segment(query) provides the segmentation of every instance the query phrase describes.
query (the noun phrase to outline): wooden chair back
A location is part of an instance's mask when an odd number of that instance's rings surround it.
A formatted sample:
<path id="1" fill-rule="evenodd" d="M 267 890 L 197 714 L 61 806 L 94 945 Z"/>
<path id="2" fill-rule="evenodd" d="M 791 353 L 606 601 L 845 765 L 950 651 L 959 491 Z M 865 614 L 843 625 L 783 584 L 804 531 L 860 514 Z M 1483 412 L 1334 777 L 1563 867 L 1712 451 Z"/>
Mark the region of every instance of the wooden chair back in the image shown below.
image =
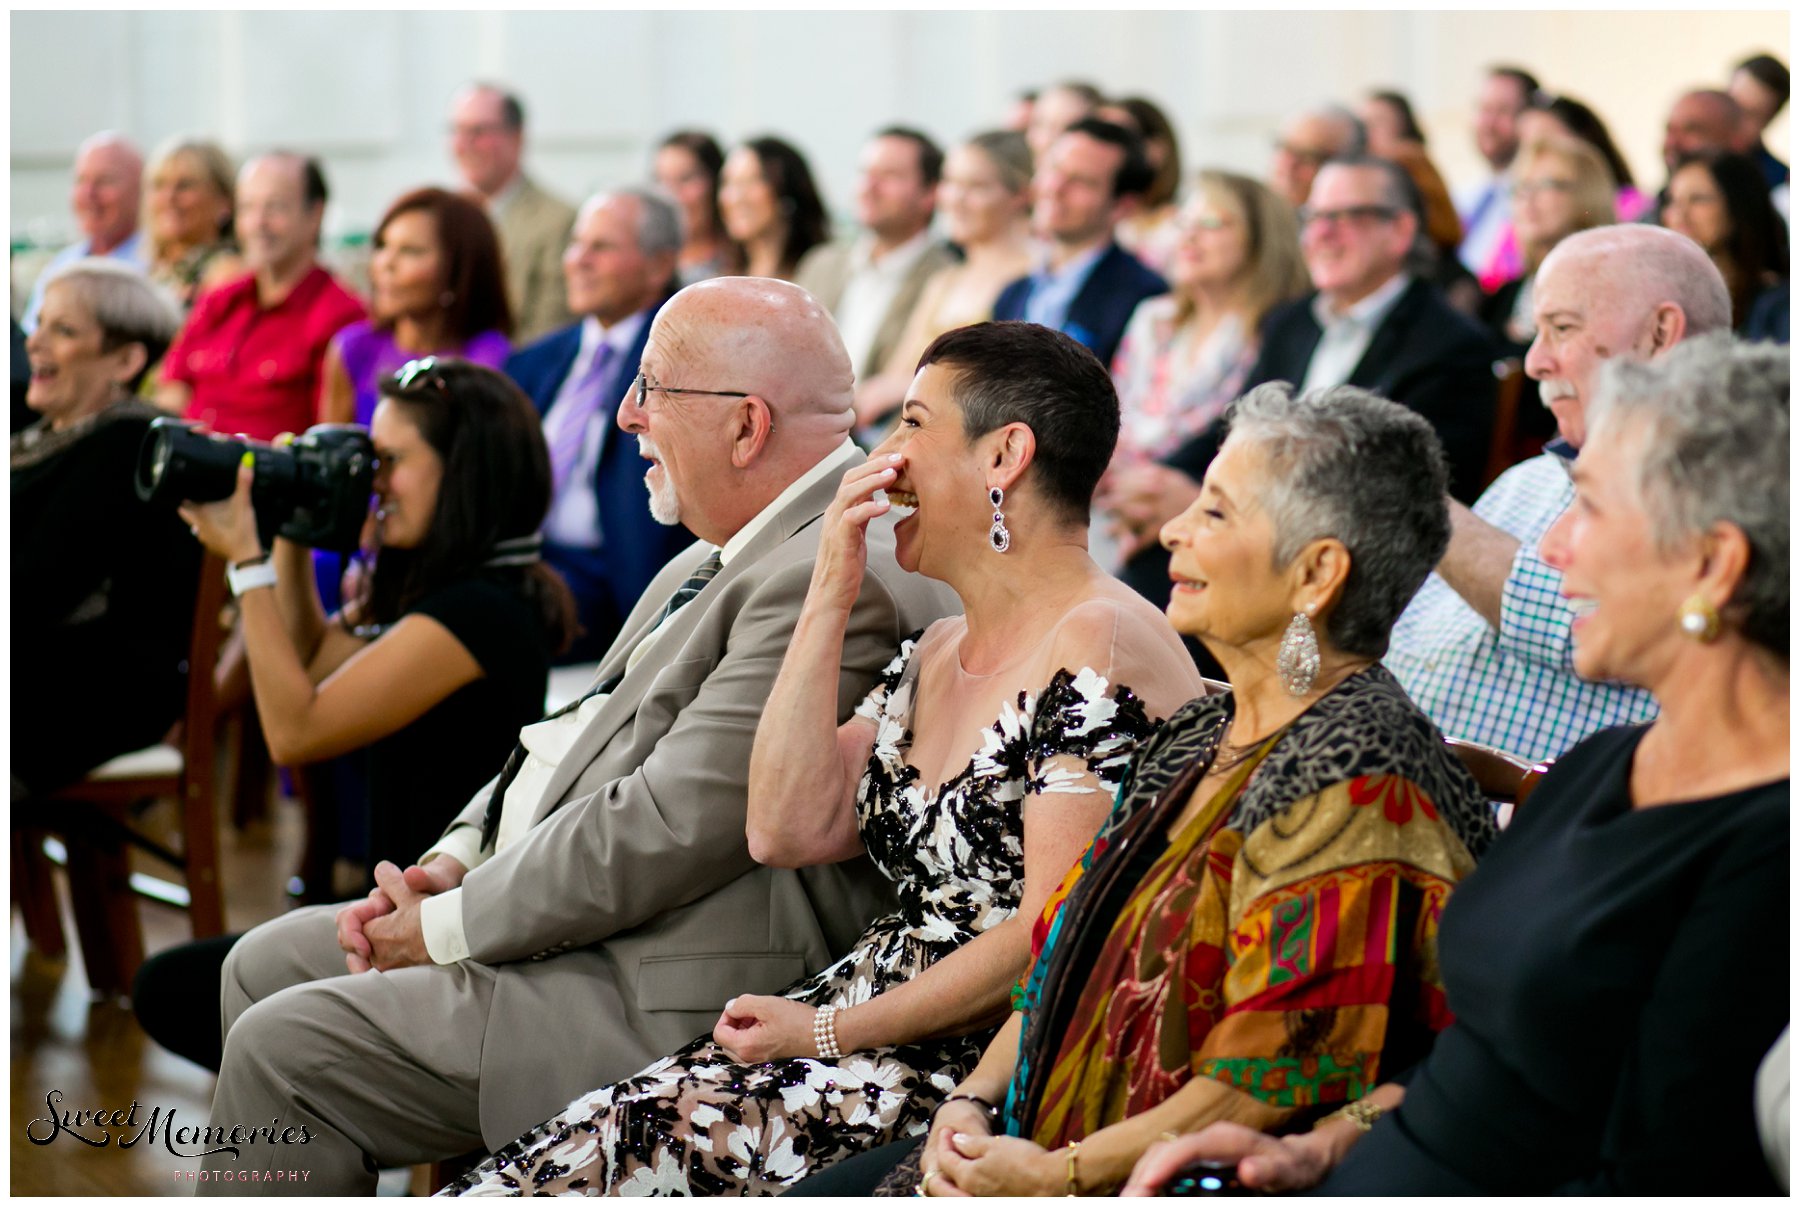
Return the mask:
<path id="1" fill-rule="evenodd" d="M 63 837 L 77 933 L 91 986 L 100 993 L 124 995 L 144 955 L 134 892 L 188 909 L 196 939 L 224 933 L 224 914 L 218 855 L 215 749 L 216 712 L 214 674 L 225 635 L 219 620 L 226 593 L 223 561 L 209 555 L 202 560 L 187 662 L 186 708 L 175 740 L 114 758 L 77 783 L 51 794 L 30 811 L 39 839 L 18 831 L 15 811 L 15 871 L 23 846 L 26 857 L 41 856 L 43 830 Z M 173 851 L 133 825 L 138 804 L 165 796 L 178 800 L 182 848 Z M 182 871 L 186 888 L 130 871 L 132 848 L 144 850 Z"/>
<path id="2" fill-rule="evenodd" d="M 1535 763 L 1486 745 L 1447 737 L 1446 744 L 1470 773 L 1488 799 L 1496 804 L 1501 828 L 1505 827 L 1535 789 L 1542 777 L 1549 769 L 1549 763 Z"/>
<path id="3" fill-rule="evenodd" d="M 1499 382 L 1488 459 L 1484 475 L 1484 489 L 1517 460 L 1516 433 L 1520 405 L 1527 379 L 1521 362 L 1514 357 L 1494 362 L 1493 370 Z"/>

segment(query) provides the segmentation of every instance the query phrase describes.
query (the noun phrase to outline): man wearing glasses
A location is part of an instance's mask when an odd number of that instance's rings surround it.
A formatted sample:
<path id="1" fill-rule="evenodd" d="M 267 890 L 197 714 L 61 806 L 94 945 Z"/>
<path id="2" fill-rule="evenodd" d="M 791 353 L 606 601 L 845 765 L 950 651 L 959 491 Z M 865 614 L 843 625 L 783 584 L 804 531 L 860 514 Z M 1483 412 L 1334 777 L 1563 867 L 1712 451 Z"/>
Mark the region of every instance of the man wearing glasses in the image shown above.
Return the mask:
<path id="1" fill-rule="evenodd" d="M 1449 463 L 1452 497 L 1468 503 L 1481 491 L 1493 430 L 1497 383 L 1492 364 L 1498 353 L 1488 332 L 1450 307 L 1432 284 L 1410 271 L 1422 254 L 1420 205 L 1416 188 L 1403 168 L 1372 156 L 1331 159 L 1319 172 L 1309 204 L 1302 208 L 1302 249 L 1315 292 L 1273 310 L 1264 324 L 1262 350 L 1243 387 L 1284 380 L 1308 391 L 1350 383 L 1408 406 L 1433 424 Z M 1155 517 L 1150 533 L 1191 504 L 1224 433 L 1216 423 L 1163 459 L 1164 473 L 1140 475 L 1130 510 Z M 1132 559 L 1132 575 L 1156 576 L 1166 553 L 1153 543 Z"/>
<path id="2" fill-rule="evenodd" d="M 1411 271 L 1421 261 L 1420 208 L 1416 189 L 1405 171 L 1387 160 L 1351 156 L 1328 162 L 1319 172 L 1310 204 L 1302 209 L 1302 251 L 1316 292 L 1273 311 L 1265 324 L 1263 349 L 1245 387 L 1281 379 L 1308 391 L 1350 383 L 1411 407 L 1434 425 L 1449 461 L 1452 496 L 1468 502 L 1480 492 L 1491 438 L 1497 383 L 1491 367 L 1497 352 L 1487 331 L 1449 307 L 1433 285 Z M 1195 465 L 1196 441 L 1167 459 L 1198 479 L 1211 452 Z"/>
<path id="3" fill-rule="evenodd" d="M 865 859 L 799 870 L 762 867 L 749 854 L 745 823 L 751 743 L 812 578 L 822 517 L 846 470 L 863 460 L 853 443 L 851 363 L 829 314 L 796 285 L 742 277 L 703 281 L 676 294 L 654 319 L 639 370 L 619 404 L 619 426 L 637 435 L 655 515 L 700 537 L 649 585 L 580 701 L 522 730 L 514 754 L 414 868 L 377 867 L 377 893 L 352 905 L 295 911 L 250 932 L 233 949 L 222 980 L 226 1040 L 212 1120 L 306 1129 L 306 1144 L 252 1146 L 206 1157 L 203 1193 L 232 1194 L 247 1174 L 288 1171 L 273 1190 L 316 1195 L 373 1194 L 376 1167 L 424 1163 L 506 1143 L 580 1094 L 634 1072 L 712 1025 L 733 994 L 775 992 L 846 950 L 892 892 Z M 864 579 L 846 629 L 835 715 L 846 718 L 906 637 L 955 608 L 953 593 L 896 565 L 890 518 L 870 523 Z"/>

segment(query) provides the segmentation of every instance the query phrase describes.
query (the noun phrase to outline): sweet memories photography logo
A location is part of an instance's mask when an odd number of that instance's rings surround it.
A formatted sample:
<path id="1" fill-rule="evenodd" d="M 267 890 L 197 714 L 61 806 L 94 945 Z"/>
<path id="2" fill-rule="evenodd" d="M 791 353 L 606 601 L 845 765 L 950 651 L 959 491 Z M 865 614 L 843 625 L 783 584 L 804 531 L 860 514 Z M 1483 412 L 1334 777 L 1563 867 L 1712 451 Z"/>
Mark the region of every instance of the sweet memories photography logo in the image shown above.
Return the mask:
<path id="1" fill-rule="evenodd" d="M 66 1106 L 61 1090 L 51 1088 L 44 1097 L 48 1114 L 34 1118 L 24 1126 L 27 1141 L 40 1147 L 66 1140 L 97 1149 L 112 1147 L 129 1150 L 142 1142 L 153 1148 L 160 1145 L 175 1157 L 195 1159 L 227 1152 L 235 1161 L 244 1147 L 257 1145 L 276 1146 L 308 1143 L 312 1139 L 305 1125 L 283 1127 L 278 1117 L 266 1125 L 204 1123 L 197 1125 L 178 1123 L 176 1108 L 152 1107 L 140 1117 L 140 1104 L 134 1099 L 127 1108 L 81 1110 Z M 273 1180 L 288 1178 L 304 1180 L 304 1171 L 276 1171 L 263 1175 Z"/>

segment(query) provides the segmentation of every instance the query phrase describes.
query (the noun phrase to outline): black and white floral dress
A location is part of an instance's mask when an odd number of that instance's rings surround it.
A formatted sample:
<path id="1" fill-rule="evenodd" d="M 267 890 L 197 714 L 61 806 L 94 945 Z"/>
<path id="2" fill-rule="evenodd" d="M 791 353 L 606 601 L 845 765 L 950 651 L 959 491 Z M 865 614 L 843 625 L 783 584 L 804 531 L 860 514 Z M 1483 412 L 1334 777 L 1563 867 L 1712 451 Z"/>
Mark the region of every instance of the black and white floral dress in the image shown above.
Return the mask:
<path id="1" fill-rule="evenodd" d="M 993 1032 L 857 1051 L 835 1061 L 798 1057 L 750 1065 L 734 1062 L 708 1035 L 630 1078 L 587 1094 L 444 1189 L 443 1194 L 776 1194 L 811 1173 L 868 1149 L 924 1132 L 932 1109 L 974 1067 Z M 984 733 L 982 746 L 961 773 L 930 792 L 906 762 L 911 740 L 915 637 L 907 641 L 856 713 L 876 723 L 875 745 L 856 802 L 862 839 L 875 865 L 895 883 L 900 909 L 871 923 L 849 954 L 783 993 L 809 1005 L 850 1007 L 898 985 L 1017 911 L 1023 886 L 1023 799 L 1029 794 L 1115 792 L 1137 745 L 1155 729 L 1138 697 L 1090 670 L 1058 672 L 1036 699 L 1021 691 Z"/>

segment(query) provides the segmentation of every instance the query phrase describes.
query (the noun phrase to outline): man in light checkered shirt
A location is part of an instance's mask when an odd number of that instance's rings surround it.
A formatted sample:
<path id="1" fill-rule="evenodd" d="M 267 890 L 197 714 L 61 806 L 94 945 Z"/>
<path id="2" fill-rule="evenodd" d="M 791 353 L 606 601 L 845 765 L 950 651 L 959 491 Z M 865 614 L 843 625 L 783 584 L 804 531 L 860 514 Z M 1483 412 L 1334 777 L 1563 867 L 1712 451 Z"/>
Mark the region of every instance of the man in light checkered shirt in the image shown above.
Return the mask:
<path id="1" fill-rule="evenodd" d="M 1577 611 L 1561 594 L 1561 576 L 1538 555 L 1538 540 L 1574 497 L 1567 470 L 1585 438 L 1584 410 L 1602 362 L 1616 356 L 1656 358 L 1682 339 L 1730 327 L 1730 296 L 1716 267 L 1695 243 L 1671 231 L 1640 224 L 1596 228 L 1565 239 L 1544 261 L 1533 284 L 1536 337 L 1524 366 L 1557 419 L 1561 435 L 1544 453 L 1508 470 L 1486 490 L 1471 510 L 1451 500 L 1453 536 L 1443 559 L 1396 624 L 1385 663 L 1447 736 L 1487 744 L 1535 761 L 1552 759 L 1598 729 L 1650 719 L 1657 707 L 1648 693 L 1621 685 L 1584 682 L 1574 673 L 1570 630 Z"/>

